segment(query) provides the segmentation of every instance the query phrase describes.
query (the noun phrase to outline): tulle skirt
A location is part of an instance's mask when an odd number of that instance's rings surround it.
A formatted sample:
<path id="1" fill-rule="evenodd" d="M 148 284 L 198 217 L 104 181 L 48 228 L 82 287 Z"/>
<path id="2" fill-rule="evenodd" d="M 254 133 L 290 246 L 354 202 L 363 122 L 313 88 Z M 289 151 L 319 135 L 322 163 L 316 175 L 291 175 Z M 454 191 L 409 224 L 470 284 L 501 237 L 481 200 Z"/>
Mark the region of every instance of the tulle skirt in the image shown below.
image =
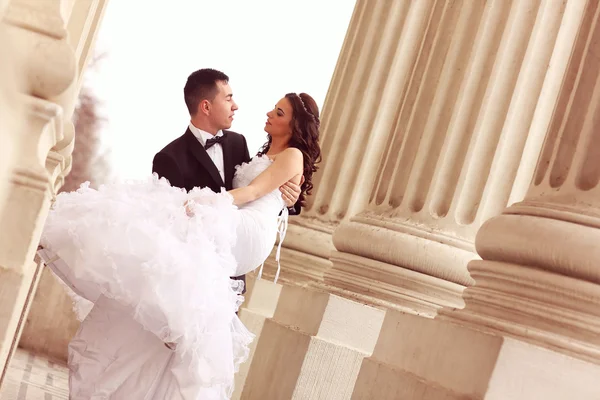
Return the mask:
<path id="1" fill-rule="evenodd" d="M 154 176 L 148 180 L 105 185 L 96 190 L 85 184 L 75 192 L 59 194 L 50 212 L 42 236 L 42 246 L 60 259 L 58 275 L 81 296 L 93 302 L 101 294 L 117 301 L 128 309 L 135 320 L 165 343 L 172 343 L 185 362 L 191 378 L 202 388 L 214 388 L 222 393 L 222 398 L 229 398 L 233 388 L 233 377 L 240 363 L 246 360 L 253 335 L 243 325 L 235 314 L 243 299 L 241 282 L 230 279 L 237 267 L 231 250 L 235 245 L 239 211 L 233 204 L 231 196 L 225 192 L 217 194 L 207 189 L 196 189 L 188 194 L 184 190 L 172 187 L 165 181 Z M 184 204 L 192 196 L 197 199 L 193 218 L 186 214 Z"/>

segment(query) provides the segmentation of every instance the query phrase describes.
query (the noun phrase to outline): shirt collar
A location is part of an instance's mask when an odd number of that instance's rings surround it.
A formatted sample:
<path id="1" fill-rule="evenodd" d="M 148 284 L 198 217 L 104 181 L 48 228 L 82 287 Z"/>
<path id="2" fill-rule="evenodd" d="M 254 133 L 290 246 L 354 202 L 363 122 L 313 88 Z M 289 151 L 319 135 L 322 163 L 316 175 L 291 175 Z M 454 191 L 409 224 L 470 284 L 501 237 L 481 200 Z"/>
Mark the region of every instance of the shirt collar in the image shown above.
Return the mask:
<path id="1" fill-rule="evenodd" d="M 205 146 L 207 140 L 214 137 L 223 135 L 223 131 L 219 130 L 216 135 L 213 135 L 196 127 L 190 122 L 189 127 L 189 128 L 192 133 L 198 140 L 202 145 L 203 146 Z"/>

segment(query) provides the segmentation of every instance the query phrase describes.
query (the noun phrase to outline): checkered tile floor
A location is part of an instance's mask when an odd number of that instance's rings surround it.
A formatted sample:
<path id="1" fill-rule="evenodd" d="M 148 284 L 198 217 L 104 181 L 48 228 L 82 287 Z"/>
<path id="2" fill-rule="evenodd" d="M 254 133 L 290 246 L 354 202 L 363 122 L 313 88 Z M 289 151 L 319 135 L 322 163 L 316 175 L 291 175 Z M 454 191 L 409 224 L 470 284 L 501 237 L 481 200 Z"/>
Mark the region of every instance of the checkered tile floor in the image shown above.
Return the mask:
<path id="1" fill-rule="evenodd" d="M 66 366 L 52 362 L 51 360 L 29 353 L 19 348 L 13 357 L 7 373 L 7 374 L 0 390 L 0 400 L 53 400 L 68 399 L 68 371 Z"/>

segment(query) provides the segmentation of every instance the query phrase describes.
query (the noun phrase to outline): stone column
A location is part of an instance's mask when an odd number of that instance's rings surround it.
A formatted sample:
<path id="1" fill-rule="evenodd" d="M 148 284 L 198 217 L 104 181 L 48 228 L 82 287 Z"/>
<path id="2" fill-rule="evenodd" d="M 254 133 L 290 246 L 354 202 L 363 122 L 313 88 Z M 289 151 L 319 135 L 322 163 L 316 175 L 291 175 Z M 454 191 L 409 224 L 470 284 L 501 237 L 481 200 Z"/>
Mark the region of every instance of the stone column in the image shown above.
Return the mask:
<path id="1" fill-rule="evenodd" d="M 67 345 L 78 328 L 79 323 L 74 312 L 71 298 L 49 269 L 43 269 L 38 286 L 27 317 L 27 322 L 22 331 L 19 346 L 35 353 L 43 354 L 57 360 L 67 361 Z M 107 4 L 107 0 L 93 0 L 91 1 L 76 1 L 69 15 L 67 26 L 69 42 L 73 49 L 78 67 L 76 79 L 73 84 L 74 88 L 73 100 L 77 99 L 101 19 Z M 57 192 L 62 185 L 67 172 L 60 164 L 64 162 L 70 171 L 71 159 L 71 144 L 74 140 L 75 134 L 72 122 L 73 109 L 69 101 L 69 105 L 64 107 L 64 123 L 65 137 L 71 138 L 61 142 L 63 147 L 55 146 L 52 152 L 50 162 L 55 163 L 59 172 L 58 178 L 54 180 L 54 187 Z M 68 161 L 62 161 L 64 155 Z"/>
<path id="2" fill-rule="evenodd" d="M 599 337 L 597 251 L 599 163 L 591 164 L 600 140 L 595 131 L 596 99 L 600 98 L 595 51 L 598 10 L 598 2 L 575 0 L 565 2 L 516 0 L 481 2 L 439 2 L 432 8 L 419 56 L 407 90 L 414 97 L 404 100 L 387 147 L 399 146 L 399 157 L 388 151 L 364 210 L 353 216 L 344 215 L 332 238 L 339 252 L 332 255 L 333 269 L 324 273 L 328 289 L 350 297 L 359 297 L 359 302 L 346 301 L 324 291 L 283 285 L 272 318 L 263 319 L 254 356 L 245 375 L 241 398 L 309 398 L 449 400 L 468 398 L 503 399 L 597 399 L 600 395 L 596 382 L 600 369 L 596 352 Z M 471 282 L 464 265 L 475 256 L 473 242 L 478 226 L 484 225 L 475 241 L 484 261 L 471 261 L 469 270 L 477 283 L 465 291 L 465 310 L 442 308 L 437 318 L 426 318 L 388 309 L 382 325 L 372 323 L 362 315 L 376 316 L 374 309 L 363 304 L 375 302 L 431 316 L 441 304 L 454 304 L 463 285 Z M 349 337 L 356 333 L 378 336 L 374 348 L 369 338 L 359 347 Z M 453 55 L 457 45 L 474 47 L 467 56 Z M 528 192 L 527 199 L 496 219 L 506 205 L 521 201 Z M 544 347 L 565 351 L 565 344 L 584 361 Z M 338 374 L 357 365 L 361 359 L 359 374 Z M 534 344 L 489 331 L 518 336 Z M 457 24 L 447 23 L 448 15 L 455 15 Z M 443 37 L 453 44 L 440 48 Z M 470 245 L 459 252 L 457 242 Z M 460 86 L 454 95 L 447 85 Z M 566 133 L 577 128 L 579 136 Z M 480 11 L 464 16 L 468 9 Z M 275 371 L 267 377 L 261 370 Z M 474 44 L 463 38 L 476 37 Z M 465 28 L 478 34 L 464 34 Z M 431 72 L 434 65 L 442 72 Z"/>
<path id="3" fill-rule="evenodd" d="M 564 39 L 558 34 L 564 20 L 565 4 L 552 1 L 519 0 L 508 2 L 498 0 L 486 2 L 472 1 L 407 2 L 410 6 L 407 21 L 423 21 L 406 25 L 401 38 L 418 50 L 407 74 L 402 72 L 408 56 L 401 45 L 396 57 L 387 64 L 387 81 L 382 97 L 391 92 L 399 103 L 387 117 L 385 107 L 363 110 L 377 121 L 388 120 L 387 131 L 376 138 L 381 150 L 375 159 L 380 160 L 372 185 L 365 184 L 353 200 L 364 206 L 362 211 L 341 223 L 332 236 L 336 250 L 331 256 L 333 267 L 325 273 L 324 282 L 333 290 L 364 301 L 429 316 L 442 306 L 462 307 L 462 289 L 473 283 L 467 268 L 468 262 L 477 258 L 474 247 L 475 234 L 485 220 L 500 213 L 510 203 L 522 199 L 533 174 L 533 167 L 540 153 L 547 122 L 552 114 L 558 93 L 556 78 L 561 79 L 567 60 L 552 56 Z M 408 76 L 407 80 L 394 80 L 395 75 Z M 364 135 L 377 134 L 366 127 Z M 349 170 L 342 169 L 344 176 L 353 176 Z"/>
<path id="4" fill-rule="evenodd" d="M 560 82 L 560 93 L 531 185 L 524 200 L 506 209 L 503 214 L 486 222 L 479 231 L 476 241 L 477 250 L 483 259 L 471 262 L 468 268 L 477 284 L 464 292 L 466 307 L 461 311 L 444 310 L 441 317 L 516 337 L 599 363 L 600 357 L 600 181 L 600 61 L 597 56 L 600 46 L 600 7 L 597 1 L 570 1 L 566 9 L 574 16 L 561 27 L 561 35 L 573 38 L 574 45 L 556 49 L 556 59 L 568 60 L 568 70 Z"/>
<path id="5" fill-rule="evenodd" d="M 9 191 L 17 154 L 21 150 L 22 138 L 25 131 L 21 129 L 25 114 L 21 103 L 20 92 L 22 90 L 19 71 L 22 67 L 22 60 L 16 55 L 18 54 L 10 37 L 8 27 L 2 22 L 8 6 L 8 0 L 0 0 L 0 52 L 5 60 L 9 60 L 13 62 L 0 62 L 0 143 L 3 143 L 0 147 L 0 220 L 6 212 L 6 205 L 9 199 Z M 19 275 L 0 264 L 0 384 L 2 379 L 5 362 L 9 355 L 11 343 L 7 339 L 8 333 L 14 331 L 16 323 L 13 313 L 14 298 L 24 296 L 18 292 Z"/>
<path id="6" fill-rule="evenodd" d="M 77 86 L 76 89 L 78 94 L 80 91 L 83 77 L 94 48 L 96 37 L 109 0 L 89 0 L 87 1 L 75 1 L 68 22 L 67 27 L 69 34 L 69 41 L 74 51 L 78 67 Z"/>
<path id="7" fill-rule="evenodd" d="M 397 116 L 408 93 L 407 88 L 421 49 L 421 41 L 426 29 L 434 2 L 429 0 L 416 2 L 387 0 L 374 2 L 367 0 L 358 0 L 347 33 L 322 112 L 321 141 L 323 160 L 319 170 L 315 175 L 315 189 L 307 207 L 300 217 L 293 217 L 282 251 L 283 268 L 281 277 L 283 281 L 298 283 L 307 281 L 322 282 L 324 272 L 331 268 L 330 255 L 335 250 L 331 236 L 340 222 L 349 218 L 365 207 L 389 138 L 393 134 Z M 271 258 L 266 265 L 274 266 Z"/>
<path id="8" fill-rule="evenodd" d="M 18 101 L 18 94 L 21 89 L 18 71 L 20 67 L 21 60 L 15 59 L 16 55 L 13 44 L 9 39 L 6 25 L 1 22 L 8 4 L 8 0 L 0 0 L 0 52 L 5 60 L 13 59 L 13 63 L 5 62 L 0 63 L 0 143 L 3 143 L 0 147 L 0 214 L 6 198 L 11 169 L 14 162 L 14 157 L 17 152 L 21 142 L 21 135 L 18 134 L 23 117 L 22 109 Z"/>
<path id="9" fill-rule="evenodd" d="M 70 169 L 70 157 L 74 140 L 74 134 L 70 120 L 78 92 L 79 62 L 71 43 L 75 38 L 67 34 L 68 24 L 75 8 L 86 2 L 76 2 L 72 0 L 11 0 L 4 10 L 2 26 L 6 34 L 2 46 L 11 45 L 14 53 L 6 67 L 15 68 L 15 62 L 21 62 L 17 71 L 22 85 L 19 93 L 15 93 L 19 105 L 24 107 L 24 118 L 14 115 L 9 120 L 20 119 L 24 122 L 21 129 L 1 133 L 13 138 L 20 137 L 20 145 L 14 152 L 11 164 L 2 166 L 0 177 L 5 179 L 0 187 L 5 199 L 0 216 L 0 370 L 4 371 L 12 352 L 16 346 L 40 275 L 40 265 L 34 261 L 34 255 L 51 200 Z"/>

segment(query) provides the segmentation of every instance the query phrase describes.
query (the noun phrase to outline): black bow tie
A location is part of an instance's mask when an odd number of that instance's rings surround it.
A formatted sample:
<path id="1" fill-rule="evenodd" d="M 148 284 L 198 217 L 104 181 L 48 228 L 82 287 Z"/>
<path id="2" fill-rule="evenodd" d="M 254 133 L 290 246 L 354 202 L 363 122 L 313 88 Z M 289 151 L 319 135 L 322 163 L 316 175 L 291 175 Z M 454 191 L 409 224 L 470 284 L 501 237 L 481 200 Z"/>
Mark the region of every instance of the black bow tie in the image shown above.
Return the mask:
<path id="1" fill-rule="evenodd" d="M 207 150 L 214 145 L 218 143 L 222 143 L 224 139 L 224 135 L 219 135 L 221 136 L 216 136 L 207 140 L 204 147 L 205 149 L 206 150 Z"/>

